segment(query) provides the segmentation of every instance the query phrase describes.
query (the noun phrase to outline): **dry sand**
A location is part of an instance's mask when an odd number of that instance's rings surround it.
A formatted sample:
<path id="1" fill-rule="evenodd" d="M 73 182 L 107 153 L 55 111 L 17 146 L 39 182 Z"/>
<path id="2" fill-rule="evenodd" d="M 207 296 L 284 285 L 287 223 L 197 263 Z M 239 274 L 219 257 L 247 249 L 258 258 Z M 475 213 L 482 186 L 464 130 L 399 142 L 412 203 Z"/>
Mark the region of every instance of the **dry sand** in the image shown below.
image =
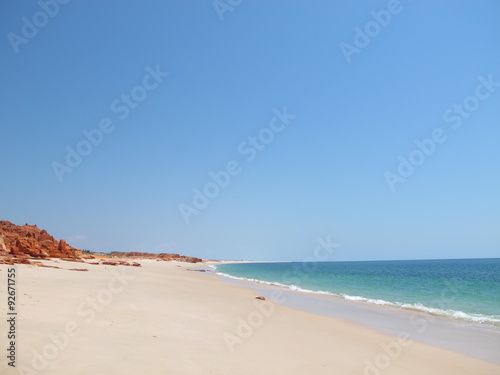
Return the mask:
<path id="1" fill-rule="evenodd" d="M 62 261 L 44 263 L 69 268 L 88 268 L 90 272 L 84 272 L 17 265 L 17 315 L 16 369 L 7 366 L 7 297 L 6 290 L 8 266 L 0 265 L 0 309 L 2 320 L 0 327 L 0 341 L 3 355 L 0 361 L 0 374 L 98 375 L 129 374 L 303 374 L 307 375 L 322 374 L 440 374 L 500 374 L 500 366 L 442 349 L 385 335 L 344 320 L 316 315 L 257 299 L 255 291 L 226 283 L 204 273 L 192 271 L 197 265 L 174 262 L 141 261 L 143 268 L 88 265 Z"/>

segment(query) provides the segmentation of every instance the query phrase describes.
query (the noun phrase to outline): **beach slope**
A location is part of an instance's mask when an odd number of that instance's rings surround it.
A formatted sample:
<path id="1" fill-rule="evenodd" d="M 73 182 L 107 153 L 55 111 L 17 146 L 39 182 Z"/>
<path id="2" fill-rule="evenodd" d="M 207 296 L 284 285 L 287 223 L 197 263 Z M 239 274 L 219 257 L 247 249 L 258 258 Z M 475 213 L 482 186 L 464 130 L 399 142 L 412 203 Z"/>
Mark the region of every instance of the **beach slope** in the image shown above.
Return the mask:
<path id="1" fill-rule="evenodd" d="M 254 291 L 224 282 L 206 273 L 194 271 L 195 265 L 179 262 L 162 262 L 147 260 L 139 267 L 119 267 L 85 264 L 86 272 L 71 271 L 75 263 L 43 261 L 48 265 L 56 265 L 64 269 L 43 268 L 24 265 L 16 265 L 17 320 L 16 369 L 8 366 L 5 354 L 0 362 L 0 374 L 92 375 L 97 374 L 267 374 L 415 374 L 500 374 L 500 366 L 442 349 L 379 333 L 348 321 L 321 316 L 282 306 L 270 300 L 258 300 Z M 0 311 L 5 318 L 7 310 L 7 294 L 3 286 L 0 290 Z M 1 284 L 6 285 L 8 265 L 0 265 Z M 5 322 L 1 331 L 3 353 L 8 343 Z"/>

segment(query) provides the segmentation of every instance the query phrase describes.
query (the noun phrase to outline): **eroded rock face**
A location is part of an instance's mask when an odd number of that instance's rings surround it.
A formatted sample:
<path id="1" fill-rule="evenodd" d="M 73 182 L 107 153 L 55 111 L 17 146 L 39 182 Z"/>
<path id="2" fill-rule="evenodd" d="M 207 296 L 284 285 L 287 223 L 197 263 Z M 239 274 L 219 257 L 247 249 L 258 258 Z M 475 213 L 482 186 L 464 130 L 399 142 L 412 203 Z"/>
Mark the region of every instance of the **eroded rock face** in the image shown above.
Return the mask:
<path id="1" fill-rule="evenodd" d="M 161 253 L 158 257 L 163 260 L 166 261 L 179 261 L 192 263 L 203 262 L 203 260 L 199 258 L 186 256 L 181 255 L 177 254 L 170 254 Z"/>
<path id="2" fill-rule="evenodd" d="M 58 241 L 48 234 L 47 230 L 41 230 L 35 225 L 29 225 L 19 226 L 7 221 L 0 221 L 0 257 L 18 257 L 22 258 L 27 256 L 35 258 L 76 258 L 81 257 L 81 250 L 74 248 L 67 244 L 65 240 Z"/>
<path id="3" fill-rule="evenodd" d="M 35 225 L 26 224 L 22 226 L 16 225 L 8 221 L 0 221 L 0 264 L 10 264 L 19 263 L 32 264 L 28 258 L 36 258 L 40 259 L 53 258 L 60 258 L 64 260 L 76 262 L 85 262 L 79 258 L 94 259 L 94 256 L 86 254 L 82 256 L 82 251 L 71 246 L 64 240 L 57 241 L 45 230 L 41 230 Z M 142 252 L 112 252 L 109 259 L 101 264 L 107 265 L 121 265 L 140 267 L 141 263 L 124 261 L 119 258 L 138 259 L 155 259 L 161 261 L 180 261 L 194 263 L 204 261 L 200 258 L 185 256 L 177 254 L 167 254 L 163 253 L 159 254 Z"/>
<path id="4" fill-rule="evenodd" d="M 119 258 L 123 258 L 134 259 L 132 258 L 141 259 L 154 259 L 166 261 L 177 261 L 188 262 L 192 263 L 203 262 L 201 258 L 186 256 L 181 255 L 172 253 L 166 254 L 168 253 L 161 253 L 159 254 L 143 252 L 112 252 L 110 255 Z"/>

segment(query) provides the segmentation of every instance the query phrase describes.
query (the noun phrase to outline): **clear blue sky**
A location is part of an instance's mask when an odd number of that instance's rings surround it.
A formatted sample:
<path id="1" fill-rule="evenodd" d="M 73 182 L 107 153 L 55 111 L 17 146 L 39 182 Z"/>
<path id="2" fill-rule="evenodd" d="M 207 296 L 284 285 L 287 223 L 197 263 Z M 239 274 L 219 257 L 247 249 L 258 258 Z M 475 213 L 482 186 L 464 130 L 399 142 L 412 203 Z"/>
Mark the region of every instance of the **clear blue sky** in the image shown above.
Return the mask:
<path id="1" fill-rule="evenodd" d="M 343 260 L 500 257 L 500 2 L 496 1 L 283 1 L 246 0 L 237 5 L 219 5 L 219 15 L 211 1 L 71 1 L 56 8 L 50 0 L 41 0 L 49 4 L 44 11 L 36 1 L 0 1 L 0 130 L 0 218 L 19 224 L 33 223 L 77 247 L 100 251 L 132 251 L 175 252 L 207 258 L 278 260 L 301 260 L 313 254 L 317 237 L 329 237 L 341 245 L 330 260 Z M 194 190 L 207 188 L 214 197 L 186 222 L 178 207 L 193 206 Z M 216 195 L 209 173 L 224 170 L 231 160 L 238 171 Z M 82 132 L 97 129 L 104 118 L 106 131 L 93 147 Z M 78 149 L 86 155 L 66 165 L 67 148 Z M 441 135 L 426 143 L 429 156 L 420 151 L 414 140 L 431 138 L 436 131 Z M 411 157 L 416 166 L 411 172 L 398 165 Z M 291 119 L 274 121 L 274 111 L 287 112 Z M 251 144 L 249 138 L 261 135 L 268 143 Z"/>

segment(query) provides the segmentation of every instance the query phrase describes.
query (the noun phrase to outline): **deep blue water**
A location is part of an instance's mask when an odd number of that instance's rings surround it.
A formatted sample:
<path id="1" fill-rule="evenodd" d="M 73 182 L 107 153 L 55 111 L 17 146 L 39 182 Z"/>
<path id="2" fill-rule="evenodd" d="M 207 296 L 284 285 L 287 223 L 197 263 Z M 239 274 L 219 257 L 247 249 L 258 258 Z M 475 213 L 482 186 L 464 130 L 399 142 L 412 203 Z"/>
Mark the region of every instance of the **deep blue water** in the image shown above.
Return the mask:
<path id="1" fill-rule="evenodd" d="M 387 261 L 343 262 L 310 262 L 225 264 L 217 265 L 217 272 L 233 277 L 283 285 L 292 289 L 337 295 L 347 299 L 420 310 L 474 322 L 500 325 L 500 258 L 490 259 Z"/>

